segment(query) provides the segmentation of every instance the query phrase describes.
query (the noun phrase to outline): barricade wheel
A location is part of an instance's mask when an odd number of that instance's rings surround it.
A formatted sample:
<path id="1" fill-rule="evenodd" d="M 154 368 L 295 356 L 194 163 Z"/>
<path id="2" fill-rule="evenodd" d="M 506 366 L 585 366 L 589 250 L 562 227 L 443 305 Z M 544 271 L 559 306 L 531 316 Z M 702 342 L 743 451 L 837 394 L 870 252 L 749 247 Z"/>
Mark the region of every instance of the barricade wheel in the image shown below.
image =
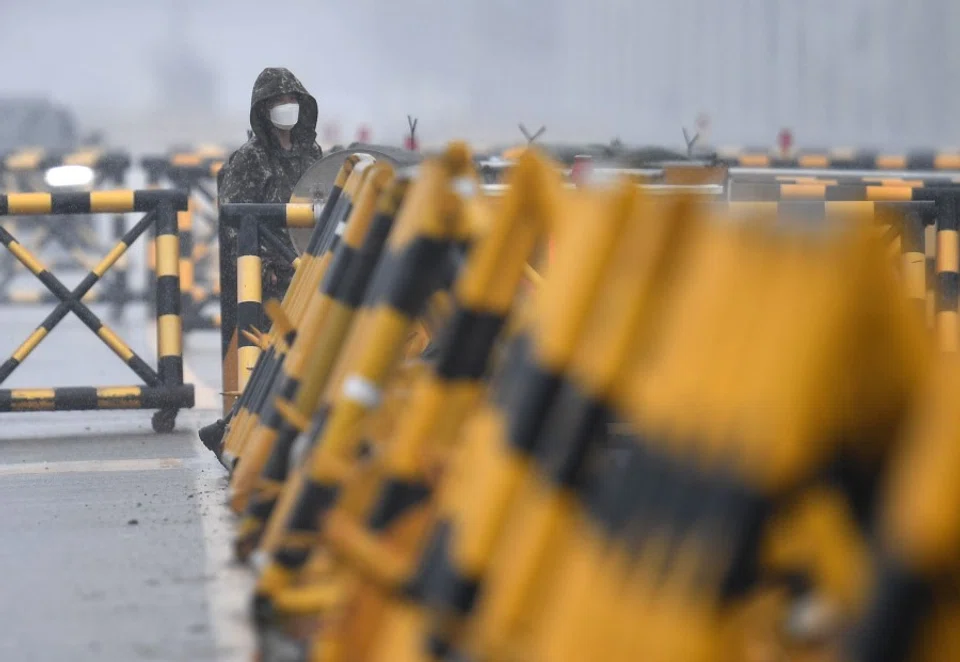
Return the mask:
<path id="1" fill-rule="evenodd" d="M 151 420 L 153 430 L 158 433 L 168 433 L 174 430 L 178 410 L 174 409 L 163 409 L 154 413 Z"/>

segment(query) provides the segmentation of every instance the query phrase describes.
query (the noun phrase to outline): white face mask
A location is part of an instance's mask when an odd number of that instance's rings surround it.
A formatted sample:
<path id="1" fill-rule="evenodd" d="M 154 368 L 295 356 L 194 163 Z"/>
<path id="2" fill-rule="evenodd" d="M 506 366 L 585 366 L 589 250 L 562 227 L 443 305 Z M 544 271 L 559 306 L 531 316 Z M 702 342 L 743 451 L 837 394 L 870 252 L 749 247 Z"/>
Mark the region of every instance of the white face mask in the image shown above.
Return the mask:
<path id="1" fill-rule="evenodd" d="M 273 124 L 278 128 L 284 130 L 288 130 L 293 128 L 297 124 L 299 116 L 299 104 L 295 103 L 285 103 L 273 107 L 270 111 L 270 118 Z"/>

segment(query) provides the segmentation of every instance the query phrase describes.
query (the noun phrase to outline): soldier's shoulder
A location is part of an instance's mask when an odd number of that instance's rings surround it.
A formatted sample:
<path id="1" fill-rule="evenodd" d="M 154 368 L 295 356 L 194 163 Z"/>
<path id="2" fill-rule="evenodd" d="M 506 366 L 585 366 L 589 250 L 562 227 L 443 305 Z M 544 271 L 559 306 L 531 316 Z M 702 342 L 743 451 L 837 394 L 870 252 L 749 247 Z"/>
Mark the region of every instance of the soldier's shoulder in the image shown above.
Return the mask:
<path id="1" fill-rule="evenodd" d="M 263 146 L 254 136 L 232 153 L 224 165 L 225 168 L 247 165 L 260 162 L 266 158 L 266 154 Z"/>

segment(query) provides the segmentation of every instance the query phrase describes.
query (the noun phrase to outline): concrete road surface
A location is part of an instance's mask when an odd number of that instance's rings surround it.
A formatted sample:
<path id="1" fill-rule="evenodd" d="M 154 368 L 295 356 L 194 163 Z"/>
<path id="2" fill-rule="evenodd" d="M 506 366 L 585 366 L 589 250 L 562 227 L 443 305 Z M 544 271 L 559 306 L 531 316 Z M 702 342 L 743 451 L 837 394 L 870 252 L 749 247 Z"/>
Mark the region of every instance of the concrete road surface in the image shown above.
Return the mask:
<path id="1" fill-rule="evenodd" d="M 216 332 L 191 333 L 186 345 L 188 377 L 197 384 L 198 409 L 181 413 L 175 433 L 158 436 L 150 428 L 150 412 L 0 413 L 0 659 L 30 662 L 251 660 L 245 616 L 250 581 L 246 571 L 231 566 L 229 549 L 232 521 L 223 505 L 226 473 L 196 439 L 196 429 L 218 417 L 219 352 Z M 3 388 L 90 385 L 134 385 L 138 378 L 76 319 L 67 318 L 5 384 Z M 0 307 L 0 358 L 9 355 L 47 313 L 47 306 Z M 150 363 L 154 360 L 144 311 L 131 310 L 115 330 Z"/>

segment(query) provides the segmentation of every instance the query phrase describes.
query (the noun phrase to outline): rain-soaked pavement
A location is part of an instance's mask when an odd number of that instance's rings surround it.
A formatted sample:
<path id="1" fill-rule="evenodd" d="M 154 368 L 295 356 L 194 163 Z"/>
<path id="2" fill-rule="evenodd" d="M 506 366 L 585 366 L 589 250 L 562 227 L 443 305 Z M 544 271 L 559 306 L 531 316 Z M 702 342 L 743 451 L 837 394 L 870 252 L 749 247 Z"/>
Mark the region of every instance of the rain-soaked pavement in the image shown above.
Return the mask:
<path id="1" fill-rule="evenodd" d="M 182 412 L 172 434 L 155 434 L 150 427 L 151 412 L 0 413 L 0 660 L 31 662 L 249 660 L 249 636 L 243 624 L 249 578 L 229 562 L 230 519 L 223 505 L 226 473 L 196 439 L 196 429 L 218 416 L 219 356 L 217 332 L 194 332 L 186 339 L 187 375 L 197 386 L 197 409 Z M 67 317 L 5 384 L 4 388 L 95 385 L 134 385 L 138 378 L 75 318 Z M 7 356 L 43 318 L 49 306 L 0 307 L 0 356 Z M 153 363 L 151 332 L 144 310 L 128 309 L 124 322 L 111 326 L 148 362 Z M 93 308 L 107 321 L 106 309 Z"/>

